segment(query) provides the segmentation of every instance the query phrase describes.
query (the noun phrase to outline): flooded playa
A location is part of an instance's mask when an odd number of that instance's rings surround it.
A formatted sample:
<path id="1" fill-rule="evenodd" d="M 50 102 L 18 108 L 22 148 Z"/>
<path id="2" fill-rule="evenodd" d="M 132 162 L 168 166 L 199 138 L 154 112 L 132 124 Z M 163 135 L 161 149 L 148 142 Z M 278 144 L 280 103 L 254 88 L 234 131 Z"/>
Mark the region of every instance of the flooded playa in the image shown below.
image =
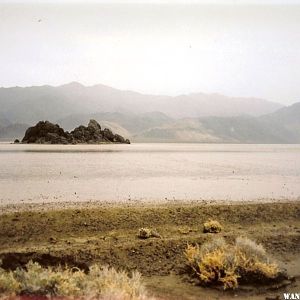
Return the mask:
<path id="1" fill-rule="evenodd" d="M 259 145 L 205 144 L 147 144 L 113 145 L 20 145 L 0 143 L 0 205 L 23 203 L 64 202 L 97 200 L 98 201 L 127 201 L 200 200 L 218 200 L 241 201 L 245 200 L 300 199 L 300 145 Z"/>

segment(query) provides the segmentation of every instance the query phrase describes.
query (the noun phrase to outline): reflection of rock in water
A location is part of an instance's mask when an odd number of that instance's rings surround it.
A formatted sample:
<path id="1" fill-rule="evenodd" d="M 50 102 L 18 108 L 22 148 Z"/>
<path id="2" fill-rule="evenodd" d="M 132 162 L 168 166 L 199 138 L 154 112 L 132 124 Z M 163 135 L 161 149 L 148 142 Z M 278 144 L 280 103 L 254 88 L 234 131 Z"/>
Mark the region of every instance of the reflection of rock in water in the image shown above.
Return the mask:
<path id="1" fill-rule="evenodd" d="M 82 125 L 76 128 L 72 131 L 70 133 L 61 128 L 58 124 L 54 124 L 48 121 L 40 121 L 34 126 L 27 129 L 24 137 L 21 143 L 55 144 L 69 144 L 86 143 L 90 144 L 103 143 L 125 143 L 129 144 L 131 142 L 129 140 L 122 137 L 121 135 L 115 134 L 109 129 L 106 128 L 102 131 L 100 124 L 94 120 L 90 120 L 90 121 L 87 127 Z"/>

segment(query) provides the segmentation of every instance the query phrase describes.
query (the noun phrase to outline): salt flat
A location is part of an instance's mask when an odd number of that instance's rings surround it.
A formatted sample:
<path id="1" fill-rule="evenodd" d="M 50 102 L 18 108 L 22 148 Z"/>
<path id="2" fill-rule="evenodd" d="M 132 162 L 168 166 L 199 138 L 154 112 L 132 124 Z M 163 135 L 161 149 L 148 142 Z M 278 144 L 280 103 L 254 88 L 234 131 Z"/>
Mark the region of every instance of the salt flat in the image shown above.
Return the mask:
<path id="1" fill-rule="evenodd" d="M 31 145 L 0 143 L 0 204 L 23 203 L 33 202 L 37 203 L 48 202 L 101 200 L 99 201 L 123 201 L 202 200 L 245 200 L 300 199 L 300 145 L 263 145 L 245 144 L 241 145 L 225 144 L 142 144 L 120 145 Z"/>

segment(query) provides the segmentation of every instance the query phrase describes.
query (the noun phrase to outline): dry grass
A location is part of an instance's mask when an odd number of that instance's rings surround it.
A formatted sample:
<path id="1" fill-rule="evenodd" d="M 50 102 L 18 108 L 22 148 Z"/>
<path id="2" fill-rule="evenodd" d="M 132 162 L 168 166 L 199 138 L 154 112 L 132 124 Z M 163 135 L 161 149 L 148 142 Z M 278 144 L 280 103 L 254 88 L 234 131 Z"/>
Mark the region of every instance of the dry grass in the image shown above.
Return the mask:
<path id="1" fill-rule="evenodd" d="M 203 232 L 206 233 L 218 233 L 222 231 L 223 229 L 223 228 L 219 222 L 215 220 L 210 219 L 204 223 L 203 226 Z"/>
<path id="2" fill-rule="evenodd" d="M 216 284 L 222 284 L 225 289 L 232 289 L 237 288 L 240 282 L 256 282 L 254 281 L 268 282 L 279 277 L 280 271 L 276 263 L 270 261 L 263 246 L 255 243 L 247 238 L 240 237 L 236 239 L 235 245 L 228 245 L 223 238 L 216 238 L 209 242 L 204 244 L 200 247 L 199 245 L 193 246 L 189 245 L 185 251 L 185 255 L 189 265 L 200 280 L 201 283 L 205 285 Z"/>
<path id="3" fill-rule="evenodd" d="M 114 268 L 102 267 L 95 265 L 91 266 L 88 273 L 84 273 L 83 271 L 76 268 L 44 268 L 37 263 L 30 262 L 26 265 L 26 269 L 18 269 L 14 271 L 6 271 L 0 268 L 0 293 L 2 296 L 11 297 L 18 295 L 43 296 L 52 297 L 60 297 L 72 299 L 99 299 L 122 300 L 143 300 L 150 299 L 147 295 L 141 280 L 141 276 L 138 272 L 134 272 L 130 278 L 126 272 L 117 272 Z"/>

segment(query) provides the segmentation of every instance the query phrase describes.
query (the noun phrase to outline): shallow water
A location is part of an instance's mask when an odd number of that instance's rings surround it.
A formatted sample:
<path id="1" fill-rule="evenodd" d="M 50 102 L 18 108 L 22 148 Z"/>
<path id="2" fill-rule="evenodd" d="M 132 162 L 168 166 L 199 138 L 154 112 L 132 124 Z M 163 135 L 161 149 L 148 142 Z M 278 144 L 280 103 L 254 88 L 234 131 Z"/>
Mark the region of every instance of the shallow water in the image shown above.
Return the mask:
<path id="1" fill-rule="evenodd" d="M 163 200 L 167 199 L 184 200 L 248 200 L 271 199 L 296 199 L 300 197 L 300 145 L 248 145 L 216 144 L 147 144 L 113 145 L 20 145 L 0 143 L 0 204 L 27 202 L 85 201 L 92 200 L 116 201 L 131 200 Z"/>

